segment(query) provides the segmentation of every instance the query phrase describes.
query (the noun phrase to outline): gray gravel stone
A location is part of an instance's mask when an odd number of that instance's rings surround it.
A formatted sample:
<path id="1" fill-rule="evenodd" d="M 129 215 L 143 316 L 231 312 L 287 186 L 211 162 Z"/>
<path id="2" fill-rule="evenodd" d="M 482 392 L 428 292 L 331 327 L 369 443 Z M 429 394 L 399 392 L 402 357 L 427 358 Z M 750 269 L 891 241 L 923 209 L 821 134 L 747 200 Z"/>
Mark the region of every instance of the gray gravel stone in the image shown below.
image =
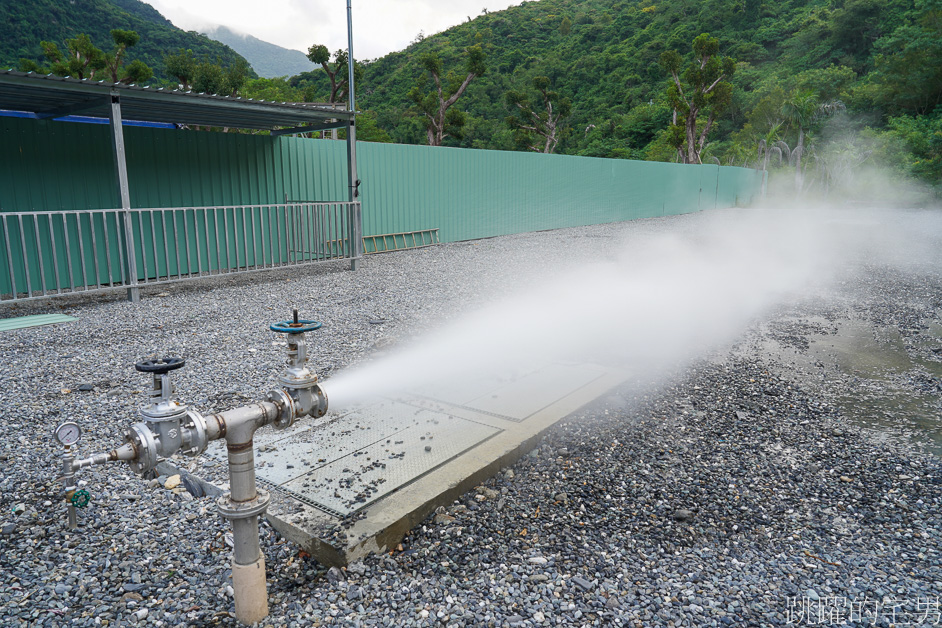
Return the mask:
<path id="1" fill-rule="evenodd" d="M 802 366 L 818 336 L 835 343 L 838 326 L 866 319 L 885 332 L 876 347 L 898 346 L 919 369 L 885 385 L 920 392 L 928 402 L 940 402 L 932 335 L 942 328 L 942 276 L 936 268 L 895 268 L 869 259 L 857 273 L 854 260 L 843 260 L 848 269 L 831 294 L 810 294 L 770 311 L 733 345 L 650 382 L 641 375 L 549 430 L 533 453 L 415 527 L 392 554 L 368 556 L 343 571 L 322 566 L 261 522 L 260 537 L 268 568 L 270 615 L 262 626 L 509 626 L 785 626 L 788 603 L 814 591 L 819 600 L 899 598 L 913 614 L 919 601 L 942 593 L 941 466 L 913 440 L 862 429 L 840 405 L 842 399 L 870 395 L 870 379 L 842 379 L 832 367 Z M 85 434 L 78 448 L 82 455 L 112 449 L 136 418 L 148 385 L 132 364 L 151 355 L 182 355 L 188 365 L 174 377 L 181 398 L 205 413 L 242 405 L 276 386 L 284 352 L 267 324 L 288 317 L 292 304 L 326 324 L 311 344 L 312 363 L 329 390 L 330 376 L 477 306 L 493 295 L 514 295 L 535 276 L 545 278 L 568 264 L 605 262 L 623 254 L 623 244 L 668 234 L 696 238 L 709 214 L 528 234 L 367 257 L 355 274 L 339 263 L 159 288 L 167 295 L 132 305 L 114 296 L 61 299 L 55 306 L 80 319 L 64 327 L 29 328 L 0 333 L 0 409 L 0 493 L 15 521 L 0 526 L 0 626 L 163 625 L 235 625 L 226 524 L 207 496 L 184 499 L 117 466 L 81 469 L 78 478 L 94 497 L 74 532 L 67 529 L 58 463 L 48 435 L 62 420 L 77 420 Z M 62 393 L 76 382 L 99 382 L 98 391 L 121 391 L 121 396 Z M 41 301 L 1 307 L 15 316 L 44 312 L 50 305 Z M 202 477 L 200 459 L 172 463 Z M 681 526 L 670 522 L 680 509 L 697 513 Z"/>

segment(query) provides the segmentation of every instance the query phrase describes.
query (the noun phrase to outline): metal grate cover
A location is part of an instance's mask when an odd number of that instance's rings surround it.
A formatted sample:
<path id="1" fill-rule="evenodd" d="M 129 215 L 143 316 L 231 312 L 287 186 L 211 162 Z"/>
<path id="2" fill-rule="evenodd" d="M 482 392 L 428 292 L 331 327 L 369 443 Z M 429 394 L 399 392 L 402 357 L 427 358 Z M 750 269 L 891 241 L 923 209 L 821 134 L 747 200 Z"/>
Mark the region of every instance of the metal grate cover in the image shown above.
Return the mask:
<path id="1" fill-rule="evenodd" d="M 329 422 L 283 432 L 259 432 L 256 436 L 256 474 L 260 481 L 288 493 L 328 514 L 343 516 L 352 514 L 420 477 L 440 465 L 498 433 L 502 429 L 397 401 L 387 400 L 355 410 Z M 225 446 L 212 447 L 208 454 L 224 464 L 226 457 Z"/>

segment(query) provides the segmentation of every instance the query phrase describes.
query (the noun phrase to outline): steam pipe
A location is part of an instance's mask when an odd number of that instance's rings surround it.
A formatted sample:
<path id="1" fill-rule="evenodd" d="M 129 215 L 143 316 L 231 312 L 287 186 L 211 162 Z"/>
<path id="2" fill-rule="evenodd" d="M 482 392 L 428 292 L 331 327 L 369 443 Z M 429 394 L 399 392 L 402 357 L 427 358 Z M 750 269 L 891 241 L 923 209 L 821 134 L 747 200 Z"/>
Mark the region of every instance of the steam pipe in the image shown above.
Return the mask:
<path id="1" fill-rule="evenodd" d="M 230 484 L 230 491 L 217 500 L 219 515 L 232 522 L 234 545 L 231 563 L 236 617 L 243 624 L 256 624 L 268 615 L 267 587 L 264 558 L 259 543 L 258 517 L 265 512 L 270 502 L 270 494 L 256 485 L 253 438 L 256 430 L 269 424 L 278 429 L 288 428 L 299 416 L 321 417 L 327 412 L 327 397 L 318 382 L 316 374 L 306 367 L 307 357 L 304 332 L 318 329 L 322 323 L 299 319 L 295 310 L 293 321 L 285 321 L 271 326 L 272 331 L 289 334 L 287 367 L 280 377 L 283 388 L 270 391 L 264 401 L 205 416 L 174 399 L 169 372 L 182 367 L 185 361 L 180 358 L 164 358 L 137 363 L 136 370 L 153 374 L 153 387 L 149 403 L 140 409 L 143 422 L 132 425 L 125 436 L 125 443 L 112 451 L 76 460 L 70 448 L 78 439 L 78 425 L 62 424 L 74 431 L 63 434 L 59 441 L 67 446 L 62 462 L 63 476 L 69 507 L 69 528 L 76 528 L 76 506 L 85 507 L 89 498 L 87 491 L 77 491 L 74 483 L 75 473 L 82 468 L 117 461 L 126 461 L 135 472 L 143 474 L 153 470 L 159 460 L 181 452 L 193 456 L 204 452 L 210 440 L 226 439 Z"/>

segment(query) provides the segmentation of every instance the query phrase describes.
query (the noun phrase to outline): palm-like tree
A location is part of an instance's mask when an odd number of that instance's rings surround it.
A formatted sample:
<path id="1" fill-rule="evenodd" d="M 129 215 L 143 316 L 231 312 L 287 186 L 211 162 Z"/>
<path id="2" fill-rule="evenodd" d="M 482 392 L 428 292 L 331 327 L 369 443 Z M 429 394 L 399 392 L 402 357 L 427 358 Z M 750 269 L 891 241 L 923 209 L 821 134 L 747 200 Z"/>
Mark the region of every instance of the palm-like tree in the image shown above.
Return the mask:
<path id="1" fill-rule="evenodd" d="M 798 140 L 796 146 L 791 152 L 789 161 L 795 163 L 795 183 L 797 191 L 801 193 L 803 186 L 803 173 L 801 163 L 802 157 L 805 151 L 805 142 L 806 134 L 813 125 L 822 118 L 831 115 L 846 108 L 841 101 L 833 100 L 822 103 L 813 92 L 806 90 L 793 92 L 782 105 L 781 112 L 790 125 L 798 131 Z"/>
<path id="2" fill-rule="evenodd" d="M 788 99 L 782 104 L 781 112 L 791 126 L 796 127 L 798 134 L 798 140 L 796 146 L 791 152 L 791 158 L 794 159 L 796 168 L 795 183 L 798 193 L 802 191 L 803 181 L 801 163 L 801 159 L 804 148 L 805 133 L 814 120 L 820 104 L 814 93 L 810 91 L 792 92 Z"/>
<path id="3" fill-rule="evenodd" d="M 780 147 L 776 146 L 776 142 L 780 139 L 780 132 L 783 122 L 777 121 L 771 125 L 767 133 L 758 139 L 757 169 L 761 163 L 761 169 L 763 173 L 767 173 L 770 158 L 773 153 L 777 153 L 780 163 L 782 158 L 782 151 Z M 762 196 L 765 197 L 767 182 L 767 174 L 763 174 Z"/>

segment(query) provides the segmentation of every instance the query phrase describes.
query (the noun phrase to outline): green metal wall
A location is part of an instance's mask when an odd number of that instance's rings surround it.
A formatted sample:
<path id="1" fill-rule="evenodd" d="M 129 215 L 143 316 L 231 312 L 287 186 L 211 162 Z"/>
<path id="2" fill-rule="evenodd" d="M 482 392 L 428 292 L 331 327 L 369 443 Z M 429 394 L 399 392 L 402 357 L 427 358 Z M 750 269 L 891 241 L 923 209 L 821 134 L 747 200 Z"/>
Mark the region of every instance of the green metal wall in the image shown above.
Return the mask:
<path id="1" fill-rule="evenodd" d="M 749 169 L 703 165 L 699 166 L 541 154 L 366 143 L 360 142 L 357 149 L 365 236 L 438 228 L 443 242 L 681 213 L 748 204 L 759 191 L 762 174 Z M 344 201 L 347 194 L 345 142 L 284 137 L 125 127 L 125 136 L 132 207 L 139 208 L 265 204 L 293 201 Z M 0 117 L 0 212 L 116 208 L 118 202 L 108 126 Z"/>

